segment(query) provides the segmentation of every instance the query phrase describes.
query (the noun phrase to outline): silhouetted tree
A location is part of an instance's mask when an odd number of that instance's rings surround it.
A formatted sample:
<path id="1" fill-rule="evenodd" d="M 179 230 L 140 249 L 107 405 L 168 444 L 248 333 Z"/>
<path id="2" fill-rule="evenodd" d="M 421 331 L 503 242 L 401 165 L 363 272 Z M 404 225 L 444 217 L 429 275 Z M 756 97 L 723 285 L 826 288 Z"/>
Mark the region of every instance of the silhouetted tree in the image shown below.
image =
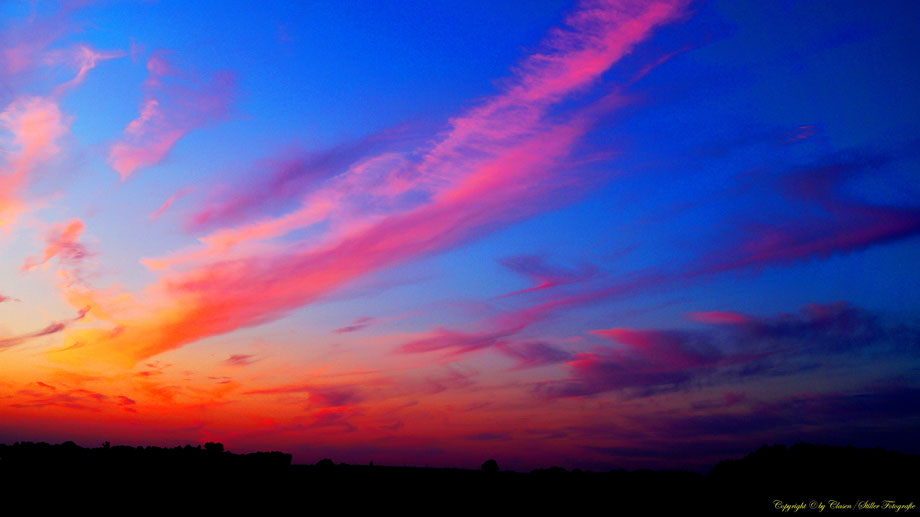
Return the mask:
<path id="1" fill-rule="evenodd" d="M 499 467 L 495 459 L 489 459 L 482 464 L 481 469 L 484 472 L 491 473 L 495 473 L 499 472 Z"/>
<path id="2" fill-rule="evenodd" d="M 204 446 L 206 453 L 221 453 L 224 451 L 224 447 L 222 443 L 207 442 Z"/>

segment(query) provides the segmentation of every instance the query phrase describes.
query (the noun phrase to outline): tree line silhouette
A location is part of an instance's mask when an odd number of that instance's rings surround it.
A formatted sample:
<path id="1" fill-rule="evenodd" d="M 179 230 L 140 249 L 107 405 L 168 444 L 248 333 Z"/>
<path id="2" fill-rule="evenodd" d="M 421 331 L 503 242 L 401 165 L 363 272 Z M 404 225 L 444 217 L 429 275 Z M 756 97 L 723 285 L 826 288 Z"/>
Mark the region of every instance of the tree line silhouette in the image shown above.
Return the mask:
<path id="1" fill-rule="evenodd" d="M 358 495 L 383 499 L 405 496 L 411 499 L 459 499 L 460 503 L 485 498 L 515 502 L 518 508 L 564 503 L 568 508 L 581 508 L 593 501 L 606 501 L 618 510 L 612 514 L 644 514 L 646 510 L 677 510 L 693 504 L 707 514 L 749 515 L 787 513 L 777 508 L 776 503 L 808 505 L 812 501 L 841 501 L 845 504 L 872 501 L 920 502 L 920 456 L 884 450 L 804 444 L 764 446 L 742 458 L 721 461 L 706 474 L 677 470 L 617 470 L 597 472 L 550 467 L 525 473 L 501 470 L 494 458 L 485 462 L 480 469 L 426 468 L 338 464 L 327 458 L 309 466 L 292 464 L 292 455 L 278 451 L 235 454 L 225 450 L 221 443 L 176 447 L 112 446 L 107 442 L 98 448 L 84 448 L 72 442 L 57 444 L 21 442 L 0 446 L 0 489 L 10 489 L 53 476 L 65 480 L 71 488 L 83 486 L 119 488 L 166 485 L 208 487 L 216 493 L 237 494 L 263 491 L 281 499 L 304 492 L 349 500 Z"/>

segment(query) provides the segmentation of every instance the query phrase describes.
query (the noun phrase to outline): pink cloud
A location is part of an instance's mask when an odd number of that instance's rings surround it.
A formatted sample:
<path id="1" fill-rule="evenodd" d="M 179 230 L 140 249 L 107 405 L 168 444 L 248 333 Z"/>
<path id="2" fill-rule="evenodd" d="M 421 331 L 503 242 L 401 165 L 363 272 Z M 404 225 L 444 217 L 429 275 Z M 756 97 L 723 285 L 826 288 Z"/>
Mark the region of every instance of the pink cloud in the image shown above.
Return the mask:
<path id="1" fill-rule="evenodd" d="M 51 55 L 51 61 L 59 61 L 68 65 L 76 69 L 77 73 L 75 77 L 68 81 L 58 86 L 55 90 L 55 95 L 60 95 L 64 92 L 75 87 L 83 82 L 89 71 L 96 67 L 99 62 L 119 58 L 125 56 L 124 51 L 102 51 L 96 50 L 84 44 L 80 44 L 64 52 L 57 52 Z"/>
<path id="2" fill-rule="evenodd" d="M 419 353 L 445 350 L 452 354 L 463 354 L 486 348 L 502 345 L 506 343 L 505 338 L 514 332 L 500 332 L 490 333 L 486 332 L 476 333 L 462 333 L 440 328 L 426 336 L 409 342 L 401 346 L 396 350 L 402 353 Z"/>
<path id="3" fill-rule="evenodd" d="M 548 115 L 551 106 L 593 82 L 656 27 L 680 14 L 679 4 L 658 4 L 645 8 L 636 5 L 624 10 L 597 3 L 569 17 L 570 28 L 553 32 L 543 52 L 526 59 L 501 93 L 451 121 L 451 128 L 439 142 L 425 152 L 417 167 L 406 168 L 400 159 L 369 160 L 334 179 L 315 194 L 328 200 L 328 214 L 339 216 L 329 224 L 330 231 L 310 246 L 271 247 L 228 256 L 226 245 L 196 256 L 200 263 L 187 270 L 168 274 L 147 289 L 145 309 L 106 315 L 119 331 L 85 329 L 69 333 L 68 342 L 81 342 L 85 346 L 52 355 L 63 360 L 108 360 L 128 364 L 206 337 L 275 319 L 293 309 L 311 303 L 365 274 L 447 249 L 542 209 L 540 201 L 557 186 L 553 175 L 566 166 L 566 158 L 597 116 L 622 102 L 614 95 L 573 113 Z M 242 231 L 243 235 L 234 245 L 267 235 L 276 236 L 304 226 L 299 211 L 221 234 L 226 239 Z M 126 132 L 147 136 L 146 127 L 158 120 L 161 104 L 151 105 Z M 155 56 L 148 64 L 154 84 L 172 73 L 169 63 Z M 108 302 L 95 293 L 83 293 L 73 298 L 96 308 Z M 405 187 L 424 195 L 411 202 L 392 202 Z M 367 177 L 386 180 L 376 188 L 356 190 Z M 354 207 L 381 207 L 378 213 L 355 212 Z M 324 217 L 322 212 L 308 219 L 311 225 Z M 123 176 L 133 169 L 123 167 Z M 308 203 L 303 210 L 315 210 Z"/>
<path id="4" fill-rule="evenodd" d="M 218 73 L 207 83 L 192 75 L 178 70 L 166 59 L 163 53 L 155 53 L 147 62 L 148 77 L 144 83 L 145 97 L 139 109 L 139 115 L 126 126 L 121 139 L 113 144 L 109 152 L 110 165 L 125 179 L 137 170 L 158 164 L 182 137 L 192 130 L 213 121 L 223 118 L 228 112 L 234 88 L 232 76 L 225 72 Z"/>
<path id="5" fill-rule="evenodd" d="M 223 225 L 234 224 L 257 217 L 268 209 L 276 209 L 292 202 L 300 202 L 306 194 L 319 188 L 330 179 L 353 168 L 366 170 L 367 164 L 362 164 L 385 144 L 394 145 L 404 133 L 403 128 L 397 127 L 374 133 L 352 142 L 348 142 L 317 151 L 290 151 L 270 160 L 263 160 L 254 165 L 239 185 L 216 194 L 208 202 L 189 217 L 185 225 L 188 230 L 214 229 Z"/>
<path id="6" fill-rule="evenodd" d="M 342 334 L 361 331 L 371 326 L 378 325 L 384 323 L 395 321 L 421 314 L 418 312 L 412 312 L 383 318 L 365 317 L 356 318 L 351 324 L 333 330 L 334 333 L 338 334 Z"/>
<path id="7" fill-rule="evenodd" d="M 50 48 L 55 41 L 77 30 L 69 15 L 77 6 L 65 6 L 50 15 L 11 21 L 0 33 L 0 87 L 12 94 L 12 100 L 0 114 L 0 139 L 3 132 L 11 133 L 11 142 L 4 144 L 4 158 L 0 163 L 0 228 L 8 228 L 22 212 L 28 211 L 29 207 L 22 194 L 39 171 L 41 166 L 59 154 L 58 142 L 68 129 L 69 121 L 60 111 L 58 101 L 63 93 L 80 84 L 99 62 L 124 55 L 119 51 L 100 51 L 82 43 L 63 48 Z M 32 72 L 42 69 L 55 69 L 60 67 L 73 68 L 77 74 L 70 80 L 58 85 L 46 96 L 34 92 L 41 91 L 31 87 L 26 88 Z M 30 94 L 17 93 L 26 91 Z"/>
<path id="8" fill-rule="evenodd" d="M 498 349 L 503 353 L 519 361 L 515 368 L 520 369 L 530 368 L 565 362 L 572 359 L 572 354 L 569 352 L 548 344 L 539 342 L 527 342 L 520 344 L 501 344 L 497 345 Z"/>
<path id="9" fill-rule="evenodd" d="M 71 34 L 79 32 L 81 27 L 73 21 L 70 15 L 83 5 L 66 5 L 49 15 L 37 17 L 33 15 L 24 19 L 14 20 L 0 32 L 0 78 L 0 85 L 15 86 L 10 84 L 39 69 L 63 66 L 76 70 L 76 77 L 56 87 L 53 96 L 57 96 L 82 82 L 89 71 L 102 61 L 126 55 L 121 51 L 98 51 L 82 43 L 65 48 L 51 48 L 55 42 Z"/>
<path id="10" fill-rule="evenodd" d="M 50 160 L 59 153 L 58 141 L 66 133 L 68 122 L 55 102 L 47 98 L 26 96 L 15 99 L 0 115 L 0 130 L 7 132 L 12 136 L 11 143 L 14 150 L 0 165 L 0 227 L 8 227 L 26 207 L 22 194 L 30 179 L 39 171 L 39 167 Z"/>
<path id="11" fill-rule="evenodd" d="M 148 216 L 148 219 L 155 220 L 162 216 L 172 205 L 176 201 L 192 192 L 193 188 L 187 187 L 176 192 L 167 198 L 162 205 Z"/>
<path id="12" fill-rule="evenodd" d="M 569 125 L 577 133 L 567 138 L 569 148 L 592 118 L 623 103 L 622 99 L 613 94 L 582 112 L 583 120 L 550 120 L 549 113 L 565 98 L 580 92 L 597 81 L 603 73 L 651 33 L 654 28 L 679 16 L 684 2 L 663 2 L 648 6 L 641 3 L 591 2 L 566 19 L 568 26 L 553 31 L 540 51 L 523 60 L 512 77 L 505 81 L 502 91 L 450 121 L 449 128 L 435 145 L 421 153 L 388 153 L 356 165 L 330 181 L 304 200 L 302 207 L 281 217 L 269 218 L 236 228 L 223 229 L 201 239 L 206 249 L 148 262 L 159 269 L 224 253 L 232 247 L 254 241 L 276 238 L 323 221 L 332 222 L 336 228 L 369 225 L 369 218 L 360 214 L 369 206 L 375 210 L 370 219 L 412 208 L 412 200 L 447 201 L 447 195 L 462 195 L 462 189 L 513 188 L 520 186 L 506 183 L 489 185 L 493 175 L 482 169 L 506 153 L 531 145 L 559 126 Z M 526 178 L 527 184 L 536 187 L 551 176 L 545 169 L 541 175 L 530 174 Z M 547 159 L 551 153 L 562 156 L 567 149 L 542 153 Z M 510 177 L 496 177 L 508 182 Z"/>
<path id="13" fill-rule="evenodd" d="M 779 190 L 792 203 L 803 203 L 811 209 L 808 216 L 786 221 L 779 217 L 770 225 L 748 225 L 745 235 L 732 239 L 732 244 L 705 254 L 697 261 L 682 269 L 667 271 L 652 269 L 614 279 L 603 286 L 543 301 L 492 318 L 487 327 L 495 329 L 522 329 L 564 311 L 605 300 L 621 298 L 662 288 L 705 279 L 717 274 L 751 268 L 779 265 L 855 251 L 920 234 L 920 211 L 910 208 L 886 207 L 840 197 L 837 192 L 848 179 L 888 163 L 891 157 L 858 157 L 845 159 L 831 157 L 826 164 L 799 168 L 784 177 Z M 690 315 L 693 319 L 706 323 L 731 324 L 739 325 L 750 322 L 744 314 L 713 311 Z M 776 183 L 765 186 L 776 189 Z"/>
<path id="14" fill-rule="evenodd" d="M 696 368 L 712 363 L 721 356 L 716 349 L 703 342 L 694 341 L 691 334 L 686 333 L 649 330 L 642 330 L 619 328 L 593 330 L 592 334 L 604 337 L 626 346 L 628 353 L 654 364 L 660 368 L 680 370 L 691 368 Z"/>
<path id="15" fill-rule="evenodd" d="M 77 219 L 73 219 L 65 223 L 59 223 L 52 226 L 46 236 L 46 245 L 42 258 L 32 257 L 28 258 L 22 268 L 25 271 L 46 263 L 54 257 L 59 257 L 61 261 L 72 262 L 78 262 L 88 255 L 86 248 L 78 240 L 84 229 L 83 221 Z"/>

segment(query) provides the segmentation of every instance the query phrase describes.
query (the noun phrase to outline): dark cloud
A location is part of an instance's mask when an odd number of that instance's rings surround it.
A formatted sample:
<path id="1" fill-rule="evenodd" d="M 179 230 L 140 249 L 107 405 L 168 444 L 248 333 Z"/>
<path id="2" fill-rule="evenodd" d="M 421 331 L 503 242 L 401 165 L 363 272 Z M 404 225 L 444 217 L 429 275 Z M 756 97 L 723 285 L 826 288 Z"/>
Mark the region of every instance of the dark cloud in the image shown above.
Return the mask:
<path id="1" fill-rule="evenodd" d="M 464 436 L 467 440 L 478 441 L 500 441 L 511 440 L 512 436 L 508 433 L 479 433 Z"/>
<path id="2" fill-rule="evenodd" d="M 751 402 L 740 410 L 727 411 L 698 415 L 684 415 L 650 414 L 636 419 L 636 423 L 643 427 L 650 438 L 663 441 L 691 439 L 697 437 L 722 437 L 727 438 L 750 437 L 755 441 L 779 436 L 790 442 L 808 440 L 817 436 L 827 436 L 836 432 L 850 433 L 859 428 L 898 430 L 918 429 L 920 414 L 920 388 L 905 386 L 893 386 L 885 388 L 868 388 L 860 390 L 796 395 L 768 403 Z"/>
<path id="3" fill-rule="evenodd" d="M 673 467 L 696 468 L 704 472 L 716 462 L 733 456 L 739 457 L 765 444 L 794 444 L 804 442 L 863 447 L 885 447 L 913 453 L 920 451 L 915 438 L 920 426 L 920 388 L 906 385 L 813 394 L 799 394 L 767 403 L 749 400 L 729 407 L 716 408 L 711 413 L 660 411 L 627 418 L 629 426 L 601 424 L 574 429 L 586 449 L 608 459 L 611 465 L 637 467 Z"/>
<path id="4" fill-rule="evenodd" d="M 916 354 L 920 349 L 920 321 L 894 321 L 844 302 L 805 305 L 798 313 L 761 318 L 749 317 L 722 322 L 700 331 L 670 330 L 639 330 L 616 328 L 593 332 L 618 344 L 575 354 L 565 362 L 571 374 L 569 379 L 539 383 L 536 392 L 545 397 L 579 397 L 614 391 L 622 391 L 631 396 L 645 396 L 668 391 L 682 390 L 693 386 L 770 375 L 786 375 L 817 369 L 828 356 L 868 356 L 893 353 Z"/>

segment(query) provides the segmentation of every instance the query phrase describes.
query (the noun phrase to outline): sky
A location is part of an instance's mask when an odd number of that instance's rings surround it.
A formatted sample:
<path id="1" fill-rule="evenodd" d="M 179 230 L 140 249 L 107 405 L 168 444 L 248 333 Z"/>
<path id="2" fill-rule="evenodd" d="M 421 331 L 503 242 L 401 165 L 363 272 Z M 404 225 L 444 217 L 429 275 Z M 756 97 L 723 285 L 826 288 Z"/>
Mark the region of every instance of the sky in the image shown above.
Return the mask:
<path id="1" fill-rule="evenodd" d="M 171 446 L 220 440 L 231 451 L 284 450 L 302 464 L 328 457 L 343 462 L 475 468 L 492 457 L 504 468 L 705 468 L 765 444 L 806 442 L 888 448 L 917 454 L 920 425 L 920 95 L 920 5 L 910 1 L 659 1 L 398 2 L 32 1 L 0 2 L 0 442 L 37 441 Z"/>

